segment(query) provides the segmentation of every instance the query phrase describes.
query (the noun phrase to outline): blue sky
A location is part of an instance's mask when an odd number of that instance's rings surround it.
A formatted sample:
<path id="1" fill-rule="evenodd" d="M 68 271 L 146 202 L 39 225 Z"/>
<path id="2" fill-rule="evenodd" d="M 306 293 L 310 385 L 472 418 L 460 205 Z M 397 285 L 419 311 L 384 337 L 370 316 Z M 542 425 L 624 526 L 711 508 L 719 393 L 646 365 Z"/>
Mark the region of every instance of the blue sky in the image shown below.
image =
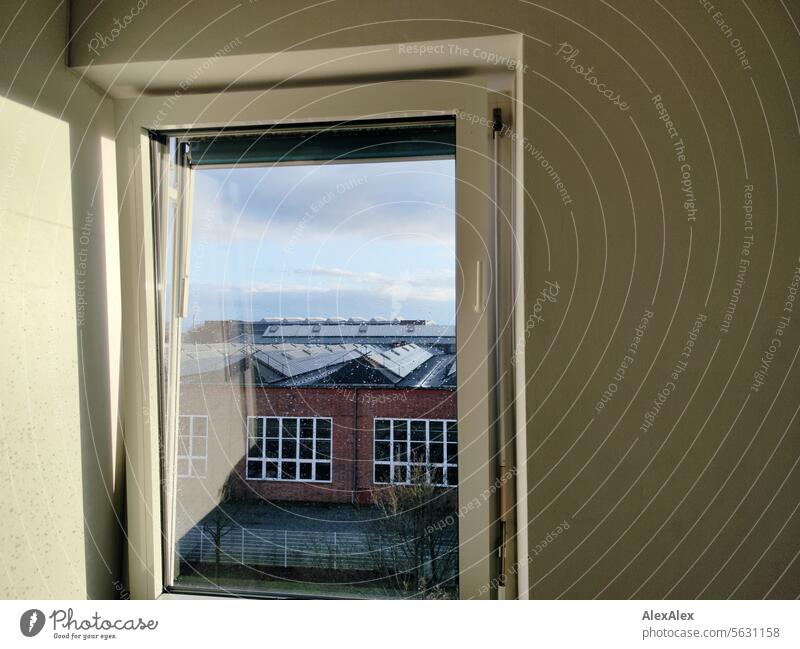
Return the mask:
<path id="1" fill-rule="evenodd" d="M 423 161 L 196 170 L 193 204 L 193 233 L 190 264 L 189 320 L 234 319 L 258 320 L 264 317 L 340 316 L 345 317 L 424 318 L 443 324 L 455 324 L 455 203 L 454 160 Z"/>

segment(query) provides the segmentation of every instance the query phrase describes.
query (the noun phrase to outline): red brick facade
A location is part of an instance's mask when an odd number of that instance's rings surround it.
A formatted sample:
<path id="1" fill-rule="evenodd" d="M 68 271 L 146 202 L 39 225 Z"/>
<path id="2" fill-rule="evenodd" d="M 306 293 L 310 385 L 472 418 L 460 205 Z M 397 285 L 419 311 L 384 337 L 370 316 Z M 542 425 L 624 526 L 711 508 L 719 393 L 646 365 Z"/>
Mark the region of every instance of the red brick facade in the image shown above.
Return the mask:
<path id="1" fill-rule="evenodd" d="M 220 487 L 230 476 L 232 467 L 242 479 L 245 473 L 246 429 L 248 416 L 265 416 L 328 417 L 332 419 L 332 481 L 327 483 L 268 480 L 245 480 L 245 488 L 252 496 L 277 501 L 367 503 L 373 486 L 374 418 L 456 419 L 456 393 L 453 389 L 320 387 L 300 388 L 278 387 L 251 387 L 229 383 L 183 384 L 181 391 L 181 415 L 208 415 L 207 473 L 204 478 L 182 479 L 179 485 L 179 500 L 192 518 L 203 515 L 218 496 Z"/>

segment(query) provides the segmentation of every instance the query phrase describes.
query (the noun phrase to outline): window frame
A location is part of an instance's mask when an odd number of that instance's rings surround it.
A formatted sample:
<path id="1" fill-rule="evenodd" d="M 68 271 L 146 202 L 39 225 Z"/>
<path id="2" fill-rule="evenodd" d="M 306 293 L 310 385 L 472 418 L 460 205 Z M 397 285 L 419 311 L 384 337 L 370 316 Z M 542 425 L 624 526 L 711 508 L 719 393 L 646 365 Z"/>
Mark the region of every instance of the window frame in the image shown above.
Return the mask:
<path id="1" fill-rule="evenodd" d="M 246 441 L 246 449 L 244 475 L 245 480 L 249 482 L 270 482 L 312 484 L 329 484 L 333 482 L 333 418 L 317 416 L 285 416 L 263 415 L 248 415 L 246 419 L 245 437 Z M 282 478 L 283 450 L 283 421 L 287 419 L 296 420 L 296 440 L 298 445 L 293 459 L 295 466 L 295 478 Z M 329 436 L 327 440 L 330 444 L 329 456 L 327 460 L 316 459 L 318 442 L 317 427 L 317 421 L 327 421 L 330 425 Z M 302 437 L 300 423 L 304 419 L 309 419 L 313 421 L 312 441 L 312 459 L 302 459 L 299 454 Z M 263 445 L 261 457 L 250 457 L 251 446 L 250 421 L 261 420 L 263 424 L 263 432 L 261 439 Z M 278 458 L 267 457 L 266 452 L 267 432 L 267 420 L 278 420 L 278 437 L 273 439 L 277 439 L 278 445 Z M 299 474 L 299 467 L 300 463 L 310 463 L 312 467 L 312 479 L 300 479 Z M 258 478 L 250 477 L 249 472 L 250 461 L 262 463 L 262 477 Z M 329 468 L 329 478 L 325 480 L 316 479 L 317 464 L 326 464 Z M 266 477 L 266 464 L 271 461 L 277 464 L 277 477 L 273 478 Z"/>
<path id="2" fill-rule="evenodd" d="M 456 119 L 456 236 L 459 270 L 456 280 L 457 295 L 462 296 L 457 315 L 458 402 L 459 440 L 459 506 L 489 489 L 498 474 L 496 432 L 493 426 L 495 345 L 492 303 L 495 262 L 489 242 L 493 240 L 491 106 L 508 100 L 498 99 L 482 76 L 448 79 L 385 80 L 358 85 L 322 86 L 183 95 L 167 109 L 164 96 L 144 96 L 116 101 L 118 172 L 123 309 L 131 315 L 123 321 L 123 388 L 126 398 L 122 413 L 131 488 L 127 489 L 130 590 L 133 598 L 156 598 L 163 593 L 171 571 L 162 549 L 162 538 L 170 534 L 169 499 L 162 494 L 161 485 L 175 485 L 175 467 L 161 460 L 160 435 L 162 406 L 160 393 L 162 368 L 157 353 L 160 338 L 156 254 L 149 132 L 235 126 L 263 126 L 276 123 L 455 115 Z M 498 534 L 498 499 L 492 499 L 459 519 L 459 572 L 461 598 L 497 598 L 498 561 L 495 543 Z"/>
<path id="3" fill-rule="evenodd" d="M 189 431 L 188 435 L 182 435 L 178 426 L 178 443 L 177 454 L 178 468 L 181 460 L 187 460 L 188 473 L 182 473 L 177 469 L 177 477 L 182 479 L 189 478 L 203 478 L 207 477 L 208 469 L 208 433 L 209 419 L 207 415 L 179 414 L 178 419 L 189 419 Z M 193 453 L 195 437 L 194 429 L 195 425 L 195 421 L 201 419 L 205 420 L 205 432 L 203 436 L 205 439 L 205 452 L 203 456 L 196 455 Z M 189 442 L 188 449 L 188 455 L 181 455 L 180 437 L 188 437 Z M 202 474 L 195 474 L 193 469 L 195 465 L 193 461 L 202 459 L 204 469 Z"/>
<path id="4" fill-rule="evenodd" d="M 441 468 L 443 472 L 444 483 L 430 482 L 432 486 L 443 488 L 457 487 L 459 484 L 451 485 L 447 479 L 447 471 L 452 468 L 458 470 L 458 459 L 454 464 L 448 461 L 448 446 L 454 443 L 458 454 L 458 423 L 457 419 L 425 418 L 426 419 L 384 416 L 374 416 L 373 421 L 373 485 L 410 485 L 410 472 L 412 467 L 428 467 Z M 411 422 L 425 422 L 425 463 L 413 462 L 411 455 Z M 407 457 L 405 462 L 398 462 L 394 460 L 394 428 L 395 422 L 404 422 L 408 423 L 407 438 Z M 441 422 L 443 426 L 443 461 L 434 463 L 429 460 L 431 440 L 430 435 L 430 425 L 434 422 Z M 377 435 L 378 421 L 390 421 L 389 435 L 389 440 L 378 440 Z M 389 444 L 389 461 L 377 460 L 377 453 L 376 449 L 379 442 Z M 376 476 L 378 465 L 383 466 L 389 466 L 389 481 L 378 481 Z M 395 474 L 394 469 L 396 465 L 404 465 L 406 472 L 406 478 L 403 482 L 393 480 Z M 452 423 L 456 424 L 456 442 L 450 442 L 448 438 L 448 425 Z"/>

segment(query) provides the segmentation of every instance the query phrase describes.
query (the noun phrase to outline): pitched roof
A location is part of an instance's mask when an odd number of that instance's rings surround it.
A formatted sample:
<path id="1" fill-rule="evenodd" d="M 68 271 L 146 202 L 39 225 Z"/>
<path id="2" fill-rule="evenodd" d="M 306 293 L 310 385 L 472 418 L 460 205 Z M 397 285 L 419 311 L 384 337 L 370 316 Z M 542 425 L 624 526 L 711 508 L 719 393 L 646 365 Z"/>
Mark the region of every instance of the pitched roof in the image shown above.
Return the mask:
<path id="1" fill-rule="evenodd" d="M 454 355 L 441 352 L 437 348 L 408 343 L 402 345 L 289 343 L 267 344 L 227 343 L 184 343 L 181 352 L 181 377 L 183 381 L 213 383 L 230 380 L 235 374 L 243 382 L 272 386 L 353 385 L 367 384 L 406 387 L 454 387 L 454 380 L 449 380 L 448 370 L 453 371 Z"/>

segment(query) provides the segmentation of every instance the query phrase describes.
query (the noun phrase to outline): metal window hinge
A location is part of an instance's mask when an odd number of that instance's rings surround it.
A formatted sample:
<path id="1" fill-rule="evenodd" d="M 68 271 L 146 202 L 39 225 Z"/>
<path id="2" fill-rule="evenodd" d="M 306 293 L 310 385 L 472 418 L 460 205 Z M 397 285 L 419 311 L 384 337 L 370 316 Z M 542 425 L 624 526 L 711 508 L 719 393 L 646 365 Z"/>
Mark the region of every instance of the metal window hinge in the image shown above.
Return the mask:
<path id="1" fill-rule="evenodd" d="M 500 537 L 498 549 L 498 558 L 499 562 L 498 577 L 498 587 L 506 587 L 506 520 L 500 520 Z"/>
<path id="2" fill-rule="evenodd" d="M 505 482 L 506 470 L 506 466 L 501 464 L 500 469 L 499 492 L 499 521 L 500 527 L 499 531 L 498 554 L 498 587 L 506 587 L 506 562 L 507 552 L 506 548 L 507 540 L 507 516 L 508 512 L 507 505 L 507 488 Z"/>

